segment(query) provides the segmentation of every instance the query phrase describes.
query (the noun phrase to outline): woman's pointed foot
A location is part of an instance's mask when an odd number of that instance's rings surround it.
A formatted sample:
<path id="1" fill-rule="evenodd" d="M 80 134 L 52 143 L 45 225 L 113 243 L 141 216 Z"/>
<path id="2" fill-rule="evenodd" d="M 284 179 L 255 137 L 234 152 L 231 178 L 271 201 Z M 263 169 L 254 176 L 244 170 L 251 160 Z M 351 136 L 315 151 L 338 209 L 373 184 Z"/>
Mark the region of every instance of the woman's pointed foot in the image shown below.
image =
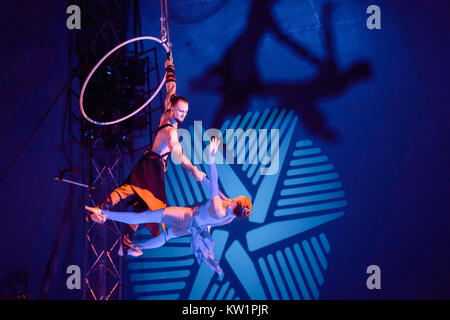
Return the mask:
<path id="1" fill-rule="evenodd" d="M 103 223 L 107 220 L 107 216 L 103 214 L 102 213 L 101 209 L 98 207 L 93 207 L 85 206 L 85 209 L 93 214 L 89 215 L 91 219 L 97 223 Z"/>

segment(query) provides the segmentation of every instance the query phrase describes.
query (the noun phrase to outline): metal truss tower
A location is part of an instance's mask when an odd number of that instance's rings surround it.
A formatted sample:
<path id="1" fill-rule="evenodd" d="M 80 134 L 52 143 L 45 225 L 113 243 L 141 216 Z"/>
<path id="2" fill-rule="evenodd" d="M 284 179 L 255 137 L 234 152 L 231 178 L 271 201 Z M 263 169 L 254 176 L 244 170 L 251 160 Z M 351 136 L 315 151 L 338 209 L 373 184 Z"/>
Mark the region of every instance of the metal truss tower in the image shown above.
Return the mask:
<path id="1" fill-rule="evenodd" d="M 69 46 L 69 64 L 72 77 L 69 86 L 66 111 L 67 115 L 67 130 L 70 137 L 81 149 L 81 168 L 85 190 L 83 197 L 84 204 L 99 205 L 124 179 L 127 166 L 133 162 L 135 153 L 151 145 L 153 138 L 152 114 L 163 112 L 163 101 L 160 93 L 156 109 L 150 105 L 131 119 L 112 126 L 95 126 L 80 116 L 78 101 L 81 87 L 92 67 L 112 48 L 127 39 L 127 28 L 129 24 L 129 10 L 132 10 L 132 23 L 134 36 L 141 36 L 142 32 L 138 0 L 79 0 L 69 2 L 80 6 L 83 24 L 82 29 L 70 33 Z M 83 212 L 85 244 L 85 260 L 83 272 L 83 299 L 106 300 L 122 300 L 122 258 L 116 253 L 121 243 L 122 232 L 120 223 L 108 221 L 104 224 L 96 224 Z M 139 95 L 147 97 L 154 91 L 161 78 L 158 67 L 156 47 L 145 51 L 141 41 L 131 49 L 124 48 L 122 55 L 107 66 L 113 74 L 128 73 L 130 79 L 121 80 L 124 90 L 118 90 L 122 105 L 132 105 L 137 94 L 132 88 L 138 84 L 140 88 Z M 89 98 L 91 105 L 97 106 L 96 101 L 102 102 L 91 112 L 101 116 L 110 111 L 104 102 L 108 93 L 96 90 L 95 85 Z M 144 146 L 136 146 L 138 132 L 140 140 L 148 138 Z M 127 68 L 131 65 L 138 66 L 140 70 Z M 97 79 L 102 80 L 101 72 Z"/>

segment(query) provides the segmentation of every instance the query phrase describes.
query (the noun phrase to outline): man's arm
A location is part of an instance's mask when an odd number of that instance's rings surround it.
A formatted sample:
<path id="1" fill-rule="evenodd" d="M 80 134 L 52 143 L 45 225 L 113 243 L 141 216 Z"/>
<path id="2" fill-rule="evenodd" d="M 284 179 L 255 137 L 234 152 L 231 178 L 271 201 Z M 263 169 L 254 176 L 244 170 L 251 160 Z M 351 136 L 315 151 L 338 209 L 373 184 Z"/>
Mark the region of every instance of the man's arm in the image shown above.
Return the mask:
<path id="1" fill-rule="evenodd" d="M 169 127 L 162 130 L 163 136 L 171 152 L 174 156 L 176 161 L 193 176 L 196 181 L 202 182 L 203 178 L 206 174 L 199 170 L 194 166 L 188 158 L 183 154 L 182 149 L 179 143 L 177 131 L 175 128 Z"/>
<path id="2" fill-rule="evenodd" d="M 176 93 L 176 83 L 175 70 L 173 62 L 172 54 L 170 54 L 170 58 L 165 62 L 166 76 L 166 92 L 167 92 L 165 100 L 165 111 L 167 111 L 170 107 L 171 103 L 170 102 L 170 97 L 174 94 Z"/>

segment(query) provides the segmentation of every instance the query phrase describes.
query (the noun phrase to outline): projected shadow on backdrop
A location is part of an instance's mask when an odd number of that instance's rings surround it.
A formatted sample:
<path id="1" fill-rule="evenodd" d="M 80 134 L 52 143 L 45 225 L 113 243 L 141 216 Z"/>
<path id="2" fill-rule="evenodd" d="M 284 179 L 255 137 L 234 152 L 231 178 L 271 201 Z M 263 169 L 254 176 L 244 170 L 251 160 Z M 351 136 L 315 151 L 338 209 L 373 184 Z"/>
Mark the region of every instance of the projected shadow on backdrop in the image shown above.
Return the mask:
<path id="1" fill-rule="evenodd" d="M 279 155 L 279 168 L 275 175 L 261 175 L 262 163 L 235 165 L 226 164 L 218 165 L 220 189 L 231 198 L 239 194 L 248 195 L 253 201 L 253 210 L 248 220 L 239 221 L 231 226 L 213 228 L 212 235 L 215 245 L 214 253 L 224 271 L 219 277 L 204 264 L 197 266 L 190 250 L 189 237 L 171 240 L 163 247 L 146 251 L 144 255 L 134 260 L 129 259 L 127 267 L 130 282 L 128 298 L 149 299 L 194 299 L 198 300 L 271 299 L 319 299 L 320 288 L 324 283 L 331 247 L 327 237 L 327 225 L 344 216 L 347 203 L 342 184 L 327 156 L 308 139 L 300 139 L 299 124 L 300 120 L 315 135 L 331 140 L 336 139 L 337 134 L 331 130 L 317 107 L 319 99 L 339 94 L 353 82 L 371 74 L 368 63 L 357 63 L 345 71 L 337 67 L 331 30 L 331 20 L 332 8 L 329 4 L 324 7 L 323 22 L 327 55 L 325 59 L 319 59 L 283 34 L 276 26 L 271 16 L 271 7 L 275 1 L 254 1 L 247 29 L 230 48 L 221 62 L 195 83 L 194 87 L 200 90 L 215 89 L 223 94 L 223 101 L 219 112 L 216 117 L 216 123 L 222 130 L 240 128 L 279 130 L 280 146 L 271 156 Z M 270 31 L 301 56 L 318 68 L 319 72 L 316 77 L 306 82 L 265 84 L 259 76 L 255 60 L 258 43 L 266 31 Z M 166 183 L 168 203 L 173 206 L 185 206 L 208 200 L 207 192 L 178 166 L 169 161 Z M 267 97 L 275 97 L 290 109 L 269 108 L 245 113 L 250 97 L 255 94 Z M 205 131 L 198 132 L 191 126 L 189 132 L 194 144 L 209 140 Z M 245 141 L 245 134 L 236 134 L 238 149 L 235 154 L 248 153 L 249 145 L 239 147 L 239 142 Z M 139 232 L 135 241 L 148 239 L 149 235 Z M 207 172 L 206 164 L 200 163 L 199 168 Z M 223 136 L 225 148 L 228 138 Z M 214 86 L 218 77 L 220 86 Z M 195 154 L 202 151 L 193 149 Z M 225 120 L 226 115 L 232 116 Z"/>
<path id="2" fill-rule="evenodd" d="M 265 97 L 276 97 L 282 106 L 288 106 L 296 110 L 299 114 L 304 126 L 313 134 L 326 140 L 332 141 L 338 139 L 338 134 L 329 127 L 323 114 L 318 108 L 319 100 L 323 98 L 337 96 L 355 82 L 367 78 L 372 71 L 368 62 L 359 62 L 346 69 L 340 68 L 336 62 L 335 43 L 332 30 L 332 19 L 334 8 L 330 2 L 323 5 L 321 20 L 323 31 L 323 41 L 326 51 L 325 58 L 319 58 L 286 35 L 279 27 L 273 17 L 273 5 L 278 1 L 274 0 L 252 1 L 251 11 L 246 29 L 228 49 L 220 63 L 209 69 L 204 76 L 193 82 L 192 90 L 215 90 L 223 95 L 223 100 L 214 118 L 214 126 L 219 128 L 225 117 L 241 113 L 248 108 L 249 98 L 255 94 Z M 293 82 L 265 84 L 259 75 L 257 63 L 257 49 L 262 37 L 268 32 L 273 33 L 281 42 L 292 50 L 299 56 L 309 62 L 317 68 L 318 72 L 316 76 L 305 82 Z"/>

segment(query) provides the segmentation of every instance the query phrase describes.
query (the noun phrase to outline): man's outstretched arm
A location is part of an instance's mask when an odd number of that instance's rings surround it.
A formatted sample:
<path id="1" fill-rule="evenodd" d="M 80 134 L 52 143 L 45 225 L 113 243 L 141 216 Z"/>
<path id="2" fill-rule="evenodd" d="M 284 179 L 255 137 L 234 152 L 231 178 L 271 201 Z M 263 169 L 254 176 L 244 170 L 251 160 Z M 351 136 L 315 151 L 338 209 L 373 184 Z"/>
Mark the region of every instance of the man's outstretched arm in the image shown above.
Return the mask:
<path id="1" fill-rule="evenodd" d="M 191 162 L 183 153 L 180 143 L 179 143 L 177 130 L 174 128 L 164 128 L 164 137 L 171 152 L 175 158 L 176 162 L 189 172 L 194 178 L 197 182 L 202 182 L 205 173 L 201 171 L 195 166 Z"/>

